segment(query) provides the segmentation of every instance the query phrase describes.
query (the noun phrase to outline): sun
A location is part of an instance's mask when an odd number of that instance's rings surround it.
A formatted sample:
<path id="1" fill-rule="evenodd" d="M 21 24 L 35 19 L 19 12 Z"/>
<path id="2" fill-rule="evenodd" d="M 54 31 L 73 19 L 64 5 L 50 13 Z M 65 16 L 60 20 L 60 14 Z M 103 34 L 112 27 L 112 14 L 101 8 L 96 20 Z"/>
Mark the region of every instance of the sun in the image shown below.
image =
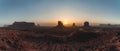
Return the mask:
<path id="1" fill-rule="evenodd" d="M 63 24 L 63 25 L 68 26 L 69 26 L 73 23 L 69 20 L 62 20 Z"/>
<path id="2" fill-rule="evenodd" d="M 64 26 L 65 25 L 69 24 L 69 22 L 67 21 L 63 21 Z"/>
<path id="3" fill-rule="evenodd" d="M 70 18 L 66 17 L 60 17 L 58 20 L 62 21 L 63 25 L 68 26 L 70 26 L 72 22 L 72 20 Z"/>

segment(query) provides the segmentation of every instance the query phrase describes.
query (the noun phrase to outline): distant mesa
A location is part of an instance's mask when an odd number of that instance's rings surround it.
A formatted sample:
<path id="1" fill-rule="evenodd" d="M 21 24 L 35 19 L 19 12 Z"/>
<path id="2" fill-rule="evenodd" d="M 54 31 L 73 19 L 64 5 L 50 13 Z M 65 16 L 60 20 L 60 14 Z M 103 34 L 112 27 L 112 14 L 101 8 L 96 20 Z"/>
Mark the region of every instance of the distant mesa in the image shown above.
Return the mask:
<path id="1" fill-rule="evenodd" d="M 89 22 L 87 21 L 84 22 L 84 27 L 90 27 Z"/>
<path id="2" fill-rule="evenodd" d="M 14 22 L 13 24 L 8 26 L 9 28 L 13 28 L 22 29 L 29 29 L 35 27 L 35 24 L 32 22 Z"/>
<path id="3" fill-rule="evenodd" d="M 36 27 L 41 25 L 38 25 L 36 26 L 34 22 L 14 22 L 13 24 L 8 26 L 8 28 L 19 29 L 27 29 L 38 28 Z M 55 28 L 65 28 L 65 27 L 62 21 L 58 21 L 58 22 Z M 90 22 L 86 21 L 85 20 L 84 25 L 83 27 L 88 28 L 90 27 L 89 23 Z M 76 24 L 74 23 L 73 22 L 72 27 L 76 27 Z"/>
<path id="4" fill-rule="evenodd" d="M 56 27 L 59 28 L 64 28 L 63 22 L 62 21 L 58 21 L 58 23 Z"/>
<path id="5" fill-rule="evenodd" d="M 74 22 L 72 26 L 75 27 L 76 25 Z"/>

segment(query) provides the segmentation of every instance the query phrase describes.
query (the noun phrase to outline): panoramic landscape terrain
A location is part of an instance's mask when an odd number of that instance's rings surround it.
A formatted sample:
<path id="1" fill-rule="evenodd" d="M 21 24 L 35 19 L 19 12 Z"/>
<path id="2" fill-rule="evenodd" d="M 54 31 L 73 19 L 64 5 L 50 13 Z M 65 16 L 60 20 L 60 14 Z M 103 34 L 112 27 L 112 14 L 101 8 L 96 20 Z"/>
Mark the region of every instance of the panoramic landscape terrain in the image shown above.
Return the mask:
<path id="1" fill-rule="evenodd" d="M 119 51 L 120 49 L 120 28 L 115 28 L 109 27 L 111 28 L 107 27 L 109 28 L 103 27 L 93 27 L 89 25 L 89 22 L 85 22 L 83 26 L 79 27 L 81 26 L 76 26 L 74 23 L 73 26 L 69 27 L 65 27 L 61 21 L 58 21 L 58 25 L 57 25 L 54 27 L 49 27 L 35 26 L 34 23 L 22 22 L 15 22 L 11 25 L 10 25 L 7 27 L 1 27 L 0 30 L 0 50 L 7 51 Z"/>
<path id="2" fill-rule="evenodd" d="M 0 0 L 0 51 L 120 51 L 120 0 Z"/>

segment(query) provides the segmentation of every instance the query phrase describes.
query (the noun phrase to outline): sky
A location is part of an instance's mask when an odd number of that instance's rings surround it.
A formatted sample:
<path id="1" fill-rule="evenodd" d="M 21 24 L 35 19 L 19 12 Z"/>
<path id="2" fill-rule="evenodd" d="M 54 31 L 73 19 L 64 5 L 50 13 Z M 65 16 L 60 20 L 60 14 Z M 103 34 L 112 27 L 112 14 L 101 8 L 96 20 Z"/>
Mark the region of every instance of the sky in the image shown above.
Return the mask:
<path id="1" fill-rule="evenodd" d="M 0 0 L 0 26 L 12 24 L 13 22 L 18 21 L 35 22 L 37 24 L 50 26 L 48 25 L 56 25 L 57 21 L 60 20 L 67 24 L 67 23 L 71 23 L 75 22 L 76 24 L 81 25 L 84 21 L 88 21 L 92 24 L 109 24 L 107 23 L 114 24 L 120 24 L 120 0 Z"/>

